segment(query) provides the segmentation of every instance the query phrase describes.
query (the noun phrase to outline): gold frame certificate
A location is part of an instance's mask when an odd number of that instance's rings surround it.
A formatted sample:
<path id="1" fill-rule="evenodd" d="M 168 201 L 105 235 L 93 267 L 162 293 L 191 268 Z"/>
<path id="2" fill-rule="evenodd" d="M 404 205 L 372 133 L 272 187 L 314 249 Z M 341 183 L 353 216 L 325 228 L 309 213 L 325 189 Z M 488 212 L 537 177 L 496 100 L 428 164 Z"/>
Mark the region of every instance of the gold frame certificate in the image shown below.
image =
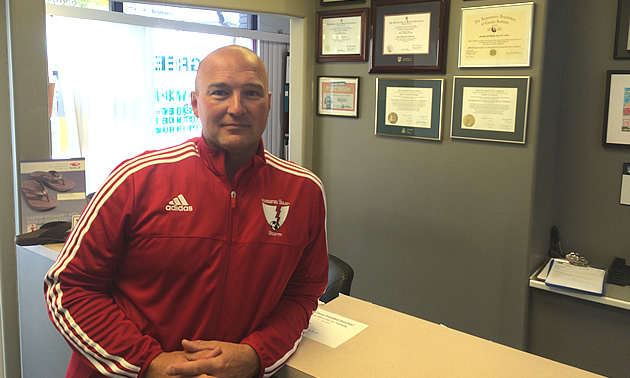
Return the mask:
<path id="1" fill-rule="evenodd" d="M 530 67 L 532 36 L 534 3 L 509 4 L 503 5 L 462 8 L 460 34 L 459 67 Z"/>
<path id="2" fill-rule="evenodd" d="M 453 100 L 451 116 L 451 138 L 525 144 L 530 76 L 453 76 Z"/>
<path id="3" fill-rule="evenodd" d="M 386 79 L 376 78 L 377 86 L 375 124 L 375 134 L 384 136 L 401 137 L 434 140 L 441 140 L 444 88 L 445 79 Z"/>
<path id="4" fill-rule="evenodd" d="M 389 15 L 384 17 L 383 30 L 383 55 L 410 54 L 429 54 L 431 15 L 430 11 L 421 13 L 396 15 Z"/>

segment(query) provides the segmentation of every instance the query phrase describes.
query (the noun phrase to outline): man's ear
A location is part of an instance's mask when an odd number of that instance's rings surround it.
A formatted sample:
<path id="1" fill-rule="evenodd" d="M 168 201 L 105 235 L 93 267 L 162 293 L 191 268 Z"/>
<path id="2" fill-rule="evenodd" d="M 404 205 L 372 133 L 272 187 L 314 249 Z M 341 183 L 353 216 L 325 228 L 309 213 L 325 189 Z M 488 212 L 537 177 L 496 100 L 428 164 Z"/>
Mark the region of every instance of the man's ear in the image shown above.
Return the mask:
<path id="1" fill-rule="evenodd" d="M 191 101 L 191 105 L 194 113 L 197 118 L 199 118 L 197 104 L 198 106 L 197 99 L 197 95 L 195 91 L 191 91 L 190 95 Z"/>

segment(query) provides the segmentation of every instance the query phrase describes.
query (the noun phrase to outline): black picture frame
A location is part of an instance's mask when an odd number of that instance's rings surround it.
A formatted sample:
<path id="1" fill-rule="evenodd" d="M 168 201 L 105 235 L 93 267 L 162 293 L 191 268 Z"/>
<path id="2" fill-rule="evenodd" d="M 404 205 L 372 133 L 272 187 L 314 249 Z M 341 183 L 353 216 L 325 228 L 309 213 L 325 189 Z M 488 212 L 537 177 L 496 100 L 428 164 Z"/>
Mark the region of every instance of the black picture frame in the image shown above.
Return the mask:
<path id="1" fill-rule="evenodd" d="M 334 116 L 354 118 L 359 118 L 359 99 L 360 77 L 352 76 L 318 76 L 317 81 L 317 90 L 316 113 L 319 116 Z"/>
<path id="2" fill-rule="evenodd" d="M 375 128 L 375 135 L 434 140 L 439 141 L 442 137 L 443 102 L 445 79 L 411 79 L 377 78 Z M 406 114 L 397 114 L 396 110 L 388 109 L 388 104 L 394 106 L 398 105 Z M 388 99 L 388 89 L 406 92 L 392 94 Z M 425 106 L 424 112 L 416 103 L 428 104 L 430 98 L 430 106 Z M 404 98 L 404 104 L 400 103 L 395 96 Z M 406 93 L 410 91 L 425 90 L 420 93 Z M 429 96 L 428 90 L 432 91 Z M 415 103 L 412 102 L 415 96 Z"/>
<path id="3" fill-rule="evenodd" d="M 614 59 L 630 59 L 630 48 L 629 44 L 630 24 L 630 0 L 618 0 L 617 18 L 616 27 L 614 51 Z"/>
<path id="4" fill-rule="evenodd" d="M 445 73 L 446 47 L 448 24 L 448 16 L 449 0 L 402 0 L 380 1 L 374 0 L 371 5 L 371 38 L 370 73 Z M 417 40 L 412 42 L 407 42 L 407 46 L 403 46 L 404 42 L 394 46 L 384 40 L 394 40 L 399 41 L 407 35 Z M 398 26 L 392 26 L 404 21 L 420 29 L 420 33 L 416 30 L 403 30 Z M 397 37 L 392 35 L 398 32 Z M 426 36 L 428 41 L 423 41 Z M 414 17 L 410 21 L 409 17 Z"/>
<path id="5" fill-rule="evenodd" d="M 603 146 L 630 146 L 630 70 L 609 70 L 607 73 L 607 83 L 606 87 L 607 93 L 605 99 L 604 124 L 602 142 Z"/>
<path id="6" fill-rule="evenodd" d="M 451 127 L 451 139 L 470 139 L 486 141 L 525 144 L 527 123 L 527 114 L 529 94 L 530 76 L 453 76 L 453 97 Z M 503 94 L 503 98 L 495 95 L 502 91 L 506 93 L 511 89 L 516 90 L 513 104 L 507 102 L 500 105 L 505 109 L 500 121 L 504 122 L 513 118 L 513 124 L 509 125 L 511 129 L 507 130 L 492 126 L 492 118 L 500 119 L 494 116 L 497 110 L 497 106 L 492 106 L 492 113 L 483 113 L 488 106 L 485 102 L 497 99 L 504 101 L 510 97 Z M 472 91 L 479 91 L 479 95 L 469 94 L 469 98 L 465 99 L 464 91 L 467 87 Z M 479 109 L 479 114 L 469 113 L 466 109 L 474 106 Z M 509 115 L 509 109 L 514 107 L 514 115 Z M 484 98 L 484 91 L 490 95 Z M 490 121 L 484 120 L 484 117 L 490 119 Z"/>
<path id="7" fill-rule="evenodd" d="M 316 62 L 358 62 L 367 61 L 367 50 L 368 8 L 356 8 L 354 9 L 331 11 L 323 11 L 317 12 L 317 47 Z M 349 36 L 359 38 L 359 51 L 356 53 L 341 53 L 335 54 L 325 52 L 327 44 L 323 41 L 324 35 L 324 21 L 327 19 L 338 19 L 355 18 L 360 17 L 360 24 L 359 36 Z M 347 29 L 340 32 L 348 32 Z"/>

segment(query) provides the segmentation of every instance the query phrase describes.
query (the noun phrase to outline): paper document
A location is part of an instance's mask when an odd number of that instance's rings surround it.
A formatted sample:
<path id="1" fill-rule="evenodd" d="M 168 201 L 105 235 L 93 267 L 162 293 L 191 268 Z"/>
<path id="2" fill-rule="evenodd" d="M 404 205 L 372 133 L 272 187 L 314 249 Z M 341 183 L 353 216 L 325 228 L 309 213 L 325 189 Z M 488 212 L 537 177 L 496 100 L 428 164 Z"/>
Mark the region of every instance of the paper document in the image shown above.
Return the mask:
<path id="1" fill-rule="evenodd" d="M 313 314 L 310 320 L 310 324 L 304 336 L 333 348 L 337 347 L 367 328 L 367 325 L 336 314 L 318 308 Z"/>
<path id="2" fill-rule="evenodd" d="M 537 276 L 537 278 L 543 281 L 545 281 L 549 272 L 551 265 L 555 259 L 550 259 L 545 266 L 539 273 Z M 566 261 L 568 260 L 564 260 L 562 261 Z"/>
<path id="3" fill-rule="evenodd" d="M 554 260 L 551 266 L 545 282 L 547 285 L 565 287 L 599 295 L 603 294 L 605 273 L 604 269 L 589 267 L 578 266 L 559 260 Z"/>

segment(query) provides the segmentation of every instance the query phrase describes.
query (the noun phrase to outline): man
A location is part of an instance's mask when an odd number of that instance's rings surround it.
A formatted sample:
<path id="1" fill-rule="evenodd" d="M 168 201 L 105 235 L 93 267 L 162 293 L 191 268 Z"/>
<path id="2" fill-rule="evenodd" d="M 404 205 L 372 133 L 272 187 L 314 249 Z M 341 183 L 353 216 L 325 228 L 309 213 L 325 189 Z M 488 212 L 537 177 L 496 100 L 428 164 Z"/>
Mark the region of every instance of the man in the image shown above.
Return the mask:
<path id="1" fill-rule="evenodd" d="M 273 156 L 263 149 L 261 135 L 264 131 L 270 106 L 267 73 L 263 63 L 251 50 L 232 45 L 212 52 L 200 64 L 191 100 L 194 113 L 202 122 L 203 135 L 178 146 L 145 153 L 118 166 L 89 203 L 44 282 L 50 318 L 73 349 L 67 377 L 129 377 L 202 376 L 233 377 L 270 376 L 279 369 L 294 352 L 326 286 L 328 265 L 325 228 L 325 203 L 321 181 L 309 171 Z"/>

